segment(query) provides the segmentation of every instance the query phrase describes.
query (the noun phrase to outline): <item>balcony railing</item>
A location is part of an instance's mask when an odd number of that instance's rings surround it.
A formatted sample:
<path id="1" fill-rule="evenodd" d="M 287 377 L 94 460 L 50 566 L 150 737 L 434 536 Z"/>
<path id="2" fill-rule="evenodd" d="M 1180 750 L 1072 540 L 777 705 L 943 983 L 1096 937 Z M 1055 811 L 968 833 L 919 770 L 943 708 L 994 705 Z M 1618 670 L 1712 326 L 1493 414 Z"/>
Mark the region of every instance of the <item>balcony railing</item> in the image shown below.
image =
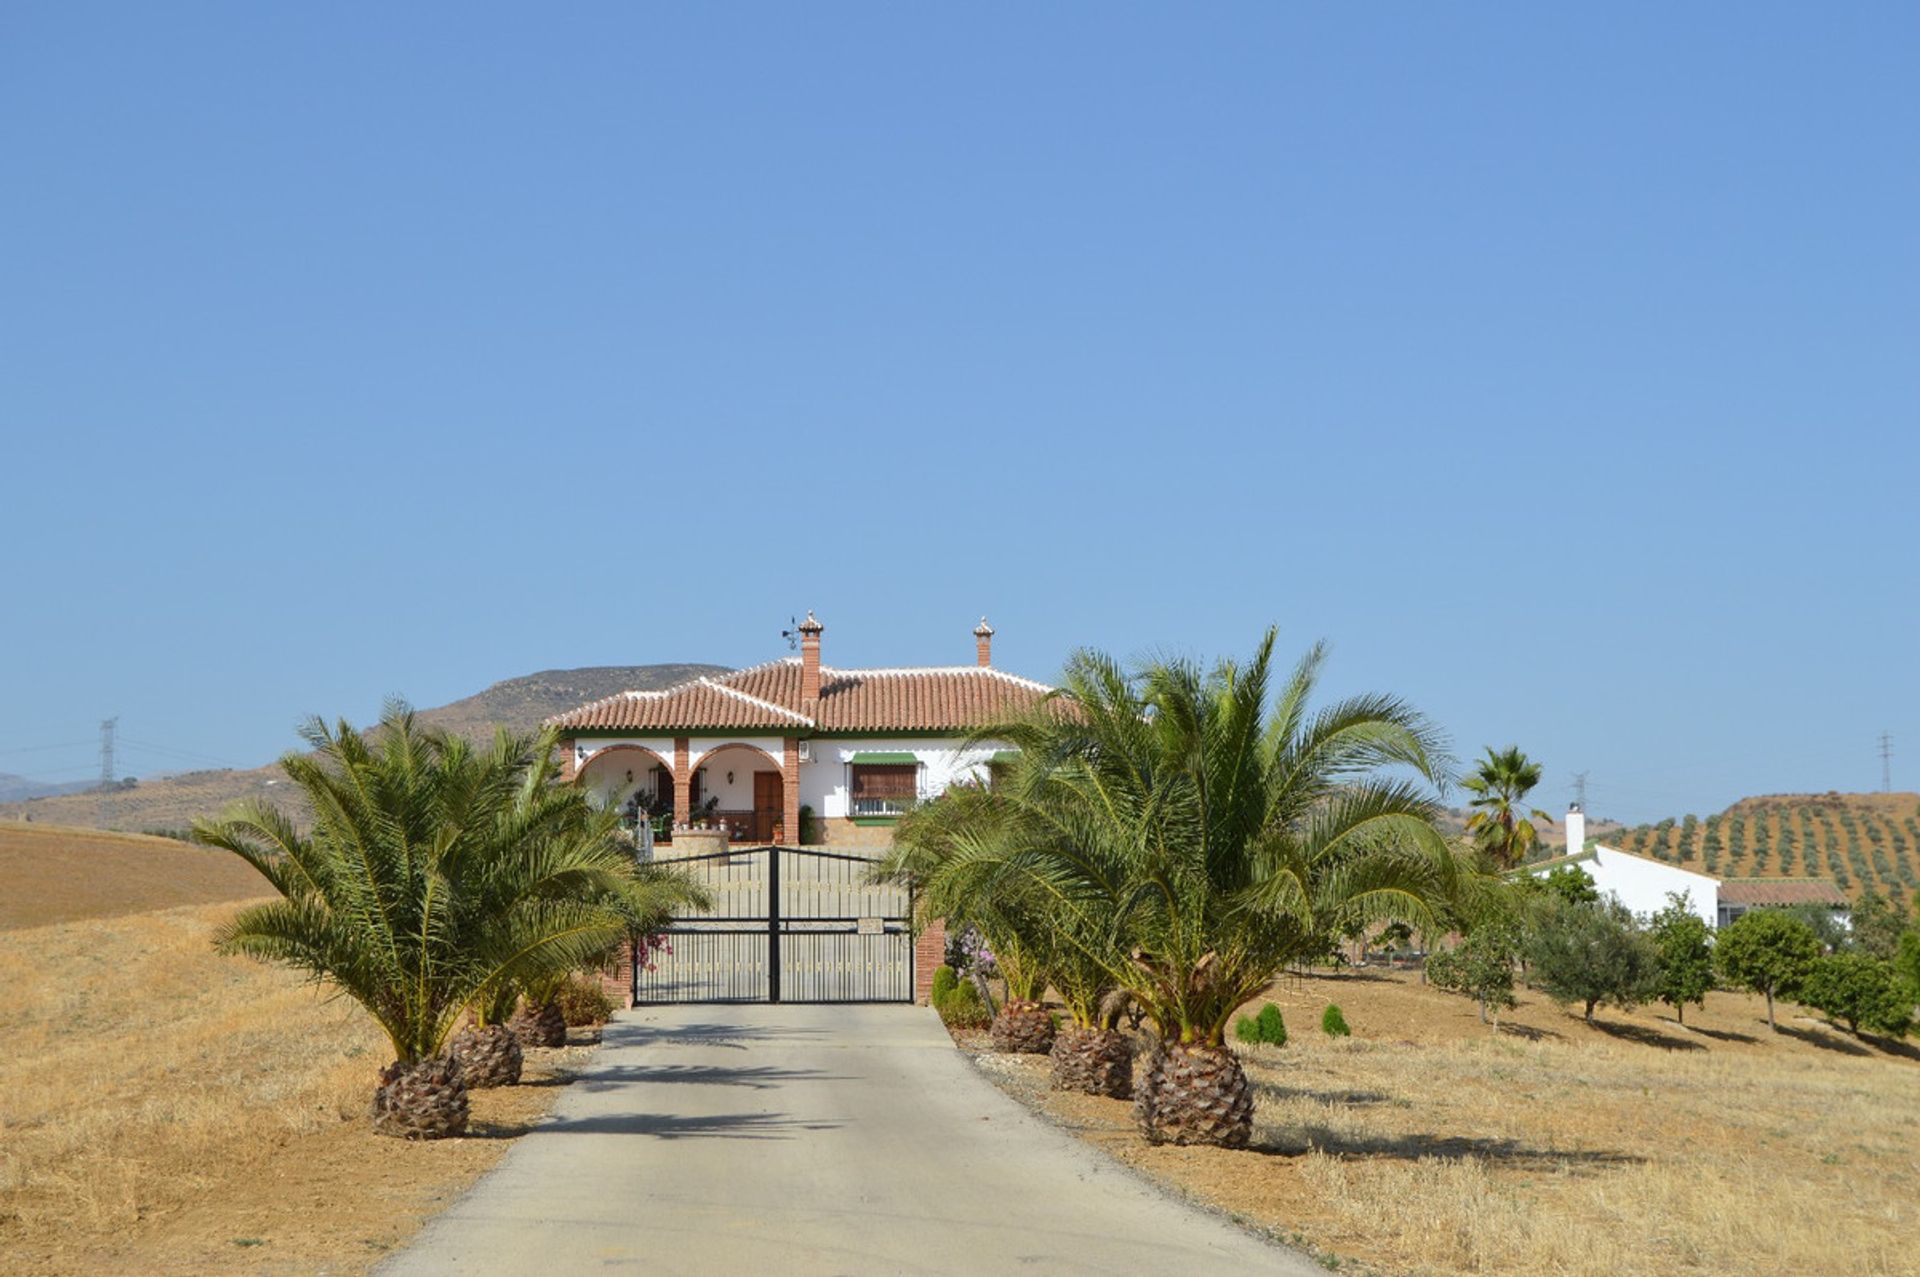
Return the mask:
<path id="1" fill-rule="evenodd" d="M 850 803 L 850 814 L 855 817 L 879 817 L 904 815 L 914 807 L 918 800 L 908 796 L 885 796 L 881 797 L 854 797 Z"/>

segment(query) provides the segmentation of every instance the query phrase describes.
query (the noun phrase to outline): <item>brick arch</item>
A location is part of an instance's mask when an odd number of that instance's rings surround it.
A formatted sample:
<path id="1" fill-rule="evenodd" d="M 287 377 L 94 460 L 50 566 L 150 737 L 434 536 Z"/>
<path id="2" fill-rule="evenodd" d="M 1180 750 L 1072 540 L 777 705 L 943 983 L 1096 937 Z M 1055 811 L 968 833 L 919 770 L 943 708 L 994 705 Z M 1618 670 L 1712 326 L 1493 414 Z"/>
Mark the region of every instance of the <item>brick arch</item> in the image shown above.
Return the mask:
<path id="1" fill-rule="evenodd" d="M 618 744 L 594 752 L 576 768 L 572 783 L 578 785 L 584 780 L 588 769 L 596 766 L 601 760 L 617 754 L 628 754 L 637 755 L 665 769 L 670 779 L 675 778 L 672 761 L 651 748 L 633 744 Z"/>
<path id="2" fill-rule="evenodd" d="M 775 771 L 783 771 L 783 760 L 760 747 L 745 741 L 728 741 L 703 750 L 697 759 L 692 760 L 691 765 L 694 769 L 705 768 L 713 756 L 725 750 L 737 748 L 747 750 L 766 760 Z"/>

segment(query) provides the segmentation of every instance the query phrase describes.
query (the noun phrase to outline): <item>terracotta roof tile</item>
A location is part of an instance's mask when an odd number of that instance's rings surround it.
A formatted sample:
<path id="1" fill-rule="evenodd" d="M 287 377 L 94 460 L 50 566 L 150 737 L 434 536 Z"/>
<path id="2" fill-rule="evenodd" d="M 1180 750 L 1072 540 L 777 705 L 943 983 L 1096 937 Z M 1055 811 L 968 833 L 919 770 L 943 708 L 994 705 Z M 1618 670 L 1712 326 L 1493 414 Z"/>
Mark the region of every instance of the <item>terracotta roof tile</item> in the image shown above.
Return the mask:
<path id="1" fill-rule="evenodd" d="M 1721 881 L 1718 898 L 1722 904 L 1734 904 L 1752 907 L 1809 905 L 1846 906 L 1850 903 L 1848 895 L 1832 881 L 1824 879 L 1732 878 Z"/>
<path id="2" fill-rule="evenodd" d="M 798 658 L 786 658 L 725 675 L 701 678 L 656 692 L 627 692 L 590 703 L 547 721 L 559 727 L 592 730 L 693 730 L 710 728 L 787 730 L 799 727 L 823 731 L 897 731 L 964 730 L 995 718 L 1032 707 L 1052 690 L 1048 686 L 988 667 L 881 669 L 821 669 L 820 698 L 810 706 L 800 696 L 801 666 Z"/>

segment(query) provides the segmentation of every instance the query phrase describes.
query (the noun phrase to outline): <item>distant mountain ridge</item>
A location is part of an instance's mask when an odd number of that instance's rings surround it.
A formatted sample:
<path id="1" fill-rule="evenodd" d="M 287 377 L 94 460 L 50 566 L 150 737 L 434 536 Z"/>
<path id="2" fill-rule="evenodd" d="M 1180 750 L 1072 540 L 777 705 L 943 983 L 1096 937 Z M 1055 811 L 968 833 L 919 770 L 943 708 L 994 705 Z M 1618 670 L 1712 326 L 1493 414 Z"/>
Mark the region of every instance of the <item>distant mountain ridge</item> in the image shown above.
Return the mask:
<path id="1" fill-rule="evenodd" d="M 0 803 L 7 803 L 25 801 L 33 798 L 83 792 L 97 785 L 97 780 L 88 780 L 50 784 L 9 773 L 0 773 Z"/>
<path id="2" fill-rule="evenodd" d="M 240 799 L 263 798 L 294 814 L 301 812 L 298 798 L 275 761 L 256 768 L 193 771 L 147 781 L 112 794 L 102 822 L 102 796 L 86 781 L 57 795 L 20 799 L 0 788 L 0 820 L 19 820 L 130 831 L 179 831 L 198 817 L 213 817 Z M 421 723 L 472 739 L 489 737 L 497 724 L 519 731 L 533 731 L 544 719 L 585 702 L 629 690 L 654 690 L 706 674 L 725 672 L 729 667 L 692 663 L 553 669 L 499 681 L 482 691 L 441 706 L 415 709 Z M 0 776 L 0 787 L 21 778 Z"/>

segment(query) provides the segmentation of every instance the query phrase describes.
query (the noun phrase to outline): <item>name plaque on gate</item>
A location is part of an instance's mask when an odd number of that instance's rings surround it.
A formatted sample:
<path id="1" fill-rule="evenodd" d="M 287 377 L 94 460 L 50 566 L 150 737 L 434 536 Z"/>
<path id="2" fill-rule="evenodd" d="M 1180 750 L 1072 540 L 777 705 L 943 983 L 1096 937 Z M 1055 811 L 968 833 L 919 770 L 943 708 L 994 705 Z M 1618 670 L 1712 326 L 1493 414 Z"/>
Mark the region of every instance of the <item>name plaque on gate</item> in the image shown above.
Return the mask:
<path id="1" fill-rule="evenodd" d="M 857 935 L 881 935 L 885 933 L 884 919 L 879 917 L 862 917 L 857 920 Z"/>

